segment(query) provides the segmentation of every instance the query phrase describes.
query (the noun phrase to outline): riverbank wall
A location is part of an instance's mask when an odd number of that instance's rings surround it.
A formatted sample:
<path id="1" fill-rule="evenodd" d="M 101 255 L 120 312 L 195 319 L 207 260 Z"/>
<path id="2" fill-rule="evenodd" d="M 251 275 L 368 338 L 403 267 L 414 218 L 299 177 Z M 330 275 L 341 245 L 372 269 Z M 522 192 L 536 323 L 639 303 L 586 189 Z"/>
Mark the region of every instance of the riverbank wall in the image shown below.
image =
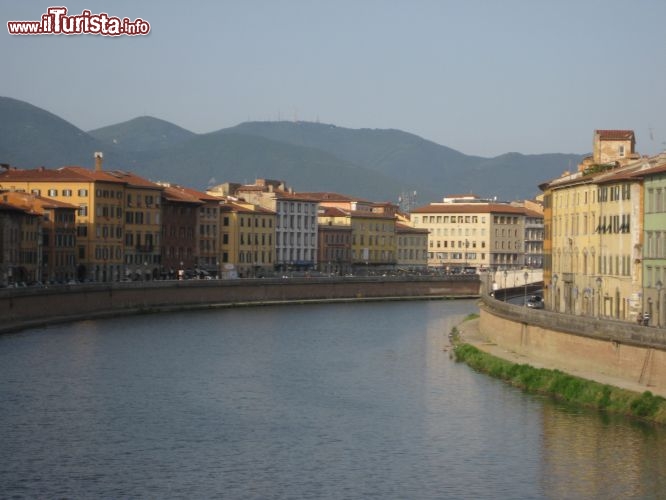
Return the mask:
<path id="1" fill-rule="evenodd" d="M 455 276 L 437 277 L 298 278 L 276 279 L 204 280 L 174 281 L 130 282 L 102 284 L 81 284 L 43 288 L 0 289 L 0 333 L 62 322 L 109 317 L 120 315 L 181 310 L 257 305 L 336 301 L 390 300 L 460 298 L 479 297 L 479 277 Z"/>
<path id="2" fill-rule="evenodd" d="M 666 330 L 635 325 L 624 322 L 531 309 L 503 302 L 484 295 L 480 303 L 479 331 L 484 337 L 502 348 L 517 354 L 528 364 L 532 362 L 549 364 L 569 373 L 590 373 L 595 375 L 591 378 L 625 381 L 647 390 L 663 393 L 666 389 Z"/>

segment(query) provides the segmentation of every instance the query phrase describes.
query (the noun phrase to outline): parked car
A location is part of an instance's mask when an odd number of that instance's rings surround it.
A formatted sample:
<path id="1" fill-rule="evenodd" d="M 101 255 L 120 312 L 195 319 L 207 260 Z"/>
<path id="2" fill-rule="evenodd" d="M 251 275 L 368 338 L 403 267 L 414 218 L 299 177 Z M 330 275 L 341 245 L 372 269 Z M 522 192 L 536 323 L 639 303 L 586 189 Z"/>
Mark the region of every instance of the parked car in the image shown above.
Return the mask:
<path id="1" fill-rule="evenodd" d="M 539 309 L 543 309 L 544 307 L 544 302 L 542 297 L 537 295 L 534 295 L 529 297 L 525 305 L 529 308 Z"/>

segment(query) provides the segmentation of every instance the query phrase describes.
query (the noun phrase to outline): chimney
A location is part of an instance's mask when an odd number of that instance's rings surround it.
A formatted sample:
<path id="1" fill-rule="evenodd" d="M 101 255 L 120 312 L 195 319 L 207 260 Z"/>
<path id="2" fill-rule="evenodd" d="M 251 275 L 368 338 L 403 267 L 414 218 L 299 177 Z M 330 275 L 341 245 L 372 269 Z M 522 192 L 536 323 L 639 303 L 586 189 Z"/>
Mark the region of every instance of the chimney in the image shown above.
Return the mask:
<path id="1" fill-rule="evenodd" d="M 103 153 L 101 152 L 96 152 L 94 153 L 95 165 L 95 171 L 101 172 L 102 171 L 103 157 Z"/>

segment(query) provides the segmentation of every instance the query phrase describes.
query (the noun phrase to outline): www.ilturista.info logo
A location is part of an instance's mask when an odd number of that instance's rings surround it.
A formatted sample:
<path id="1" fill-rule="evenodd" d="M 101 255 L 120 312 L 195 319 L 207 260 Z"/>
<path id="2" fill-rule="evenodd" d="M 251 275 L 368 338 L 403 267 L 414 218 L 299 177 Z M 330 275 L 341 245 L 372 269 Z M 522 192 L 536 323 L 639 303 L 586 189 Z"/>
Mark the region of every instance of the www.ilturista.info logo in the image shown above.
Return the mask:
<path id="1" fill-rule="evenodd" d="M 71 35 L 88 34 L 108 36 L 134 35 L 147 35 L 150 31 L 150 23 L 139 18 L 132 21 L 128 18 L 118 18 L 105 13 L 95 14 L 88 10 L 83 10 L 80 15 L 67 15 L 67 7 L 49 7 L 46 13 L 42 15 L 40 21 L 7 21 L 8 34 L 15 35 L 41 35 L 52 34 L 57 35 L 62 34 Z"/>

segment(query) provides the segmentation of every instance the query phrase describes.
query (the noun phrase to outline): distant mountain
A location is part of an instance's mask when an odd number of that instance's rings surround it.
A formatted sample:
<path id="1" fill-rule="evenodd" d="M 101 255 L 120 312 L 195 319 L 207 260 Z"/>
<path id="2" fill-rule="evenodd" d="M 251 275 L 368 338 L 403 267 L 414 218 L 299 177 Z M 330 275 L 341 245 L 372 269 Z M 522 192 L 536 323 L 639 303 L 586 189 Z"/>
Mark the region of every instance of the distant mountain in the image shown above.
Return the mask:
<path id="1" fill-rule="evenodd" d="M 51 113 L 24 102 L 0 96 L 0 163 L 8 163 L 23 168 L 41 166 L 54 167 L 75 164 L 92 168 L 94 151 L 105 152 L 105 168 L 130 170 L 149 179 L 169 181 L 200 189 L 221 182 L 251 182 L 258 177 L 281 179 L 300 191 L 334 191 L 380 201 L 396 201 L 401 193 L 417 191 L 417 204 L 440 200 L 445 194 L 470 193 L 507 200 L 529 198 L 539 193 L 537 185 L 575 167 L 581 159 L 580 155 L 550 154 L 524 156 L 518 153 L 510 153 L 493 158 L 470 156 L 400 130 L 350 129 L 324 124 L 301 122 L 252 122 L 206 134 L 195 134 L 171 123 L 153 117 L 141 117 L 86 133 Z"/>
<path id="2" fill-rule="evenodd" d="M 343 159 L 390 176 L 403 183 L 418 184 L 423 194 L 435 192 L 437 198 L 454 193 L 473 193 L 483 196 L 495 196 L 504 200 L 531 198 L 539 193 L 538 184 L 559 175 L 565 170 L 575 167 L 581 159 L 582 155 L 562 154 L 522 155 L 518 153 L 510 153 L 494 158 L 485 158 L 467 155 L 412 134 L 397 130 L 361 129 L 357 130 L 322 124 L 298 122 L 248 122 L 225 130 L 265 137 L 287 143 L 321 149 Z M 428 198 L 419 196 L 420 201 Z"/>
<path id="3" fill-rule="evenodd" d="M 166 121 L 147 116 L 143 116 L 125 122 L 89 131 L 88 134 L 110 147 L 118 147 L 127 152 L 133 152 L 163 150 L 184 142 L 197 135 L 192 132 Z"/>
<path id="4" fill-rule="evenodd" d="M 402 185 L 394 179 L 342 160 L 321 150 L 296 146 L 254 136 L 223 132 L 214 132 L 196 136 L 190 140 L 165 150 L 143 153 L 128 165 L 129 169 L 154 180 L 167 180 L 201 189 L 207 186 L 228 181 L 251 183 L 257 178 L 282 179 L 299 191 L 330 190 L 381 201 L 394 201 Z"/>
<path id="5" fill-rule="evenodd" d="M 70 123 L 49 112 L 25 102 L 6 97 L 0 97 L 0 162 L 27 168 L 39 166 L 55 167 L 68 164 L 91 163 L 94 152 L 102 150 L 103 144 Z"/>

